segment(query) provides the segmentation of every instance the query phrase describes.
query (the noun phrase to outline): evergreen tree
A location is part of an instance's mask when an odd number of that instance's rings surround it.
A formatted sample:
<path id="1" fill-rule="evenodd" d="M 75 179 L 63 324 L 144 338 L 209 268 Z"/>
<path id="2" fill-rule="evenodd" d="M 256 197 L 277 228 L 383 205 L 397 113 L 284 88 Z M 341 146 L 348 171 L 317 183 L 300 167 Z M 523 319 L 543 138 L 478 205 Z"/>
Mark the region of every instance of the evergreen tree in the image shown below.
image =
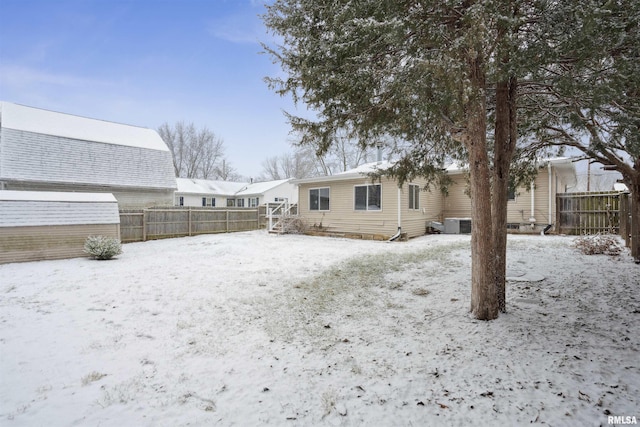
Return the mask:
<path id="1" fill-rule="evenodd" d="M 337 129 L 349 129 L 352 137 L 365 145 L 389 138 L 401 141 L 398 163 L 387 172 L 401 183 L 419 175 L 432 179 L 440 173 L 445 159 L 465 161 L 469 164 L 472 217 L 472 287 L 471 310 L 478 319 L 495 319 L 505 309 L 506 219 L 507 196 L 514 159 L 533 159 L 541 145 L 532 143 L 530 136 L 538 129 L 533 111 L 520 104 L 522 88 L 532 87 L 532 78 L 556 59 L 554 45 L 544 37 L 548 31 L 571 33 L 572 28 L 550 18 L 558 17 L 555 8 L 563 2 L 538 0 L 455 0 L 441 1 L 364 0 L 358 1 L 276 0 L 268 9 L 264 21 L 284 42 L 276 48 L 264 47 L 286 71 L 285 79 L 267 79 L 273 89 L 282 94 L 288 94 L 317 112 L 315 121 L 289 116 L 292 126 L 304 135 L 301 143 L 316 143 L 320 152 L 328 150 Z M 570 2 L 564 13 L 580 8 L 580 2 Z"/>

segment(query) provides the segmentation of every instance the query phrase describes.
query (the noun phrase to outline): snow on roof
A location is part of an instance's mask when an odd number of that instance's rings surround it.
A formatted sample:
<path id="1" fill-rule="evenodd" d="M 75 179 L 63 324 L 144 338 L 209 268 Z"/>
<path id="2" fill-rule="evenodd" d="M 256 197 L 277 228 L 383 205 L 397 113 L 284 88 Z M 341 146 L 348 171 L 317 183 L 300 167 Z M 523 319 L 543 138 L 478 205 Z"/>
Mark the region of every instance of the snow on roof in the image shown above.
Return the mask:
<path id="1" fill-rule="evenodd" d="M 248 185 L 248 183 L 241 182 L 221 181 L 185 178 L 177 178 L 177 193 L 208 194 L 223 195 L 227 195 L 231 196 L 234 195 Z"/>
<path id="2" fill-rule="evenodd" d="M 93 193 L 71 192 L 19 191 L 7 190 L 0 190 L 0 200 L 5 201 L 42 201 L 65 202 L 107 202 L 118 203 L 112 193 Z"/>
<path id="3" fill-rule="evenodd" d="M 151 129 L 83 117 L 5 102 L 0 102 L 0 126 L 4 128 L 76 139 L 165 151 L 169 151 L 167 146 L 157 132 Z"/>
<path id="4" fill-rule="evenodd" d="M 387 161 L 375 162 L 363 164 L 355 168 L 342 172 L 331 175 L 291 180 L 291 184 L 297 184 L 319 182 L 344 180 L 358 178 L 362 178 L 366 175 L 380 170 L 384 170 L 392 166 L 395 163 Z"/>
<path id="5" fill-rule="evenodd" d="M 382 162 L 373 162 L 360 165 L 355 168 L 342 172 L 334 174 L 333 176 L 344 176 L 361 175 L 370 173 L 375 172 L 379 170 L 384 170 L 394 165 L 394 162 L 384 161 Z"/>
<path id="6" fill-rule="evenodd" d="M 253 183 L 248 185 L 240 191 L 235 194 L 237 195 L 247 195 L 262 194 L 270 190 L 288 182 L 292 179 L 285 179 L 281 180 L 268 181 L 255 183 Z"/>
<path id="7" fill-rule="evenodd" d="M 364 164 L 352 169 L 332 175 L 300 179 L 295 179 L 291 181 L 294 184 L 298 184 L 320 182 L 351 179 L 362 177 L 370 173 L 387 169 L 392 166 L 395 162 L 386 161 L 381 162 L 375 162 Z M 550 163 L 556 167 L 562 167 L 568 172 L 575 171 L 572 160 L 565 157 L 559 157 L 540 160 L 540 164 Z M 467 169 L 467 165 L 456 163 L 448 164 L 445 169 L 447 173 L 454 174 L 465 172 Z"/>

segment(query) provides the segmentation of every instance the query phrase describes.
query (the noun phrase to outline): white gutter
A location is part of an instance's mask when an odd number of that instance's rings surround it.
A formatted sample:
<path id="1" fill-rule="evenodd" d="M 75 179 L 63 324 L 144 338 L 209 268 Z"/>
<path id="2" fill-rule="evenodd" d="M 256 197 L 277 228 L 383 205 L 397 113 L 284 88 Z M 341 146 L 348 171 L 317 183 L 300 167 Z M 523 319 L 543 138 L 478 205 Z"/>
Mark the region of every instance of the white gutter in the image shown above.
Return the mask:
<path id="1" fill-rule="evenodd" d="M 553 196 L 554 192 L 552 190 L 552 169 L 551 162 L 548 162 L 547 167 L 548 165 L 548 187 L 549 185 L 548 192 L 548 224 L 551 225 L 553 221 L 552 220 L 553 216 L 552 215 L 553 213 L 552 208 Z"/>
<path id="2" fill-rule="evenodd" d="M 401 228 L 401 189 L 402 188 L 398 187 L 397 196 L 397 206 L 398 210 L 397 215 L 397 224 L 399 231 Z"/>
<path id="3" fill-rule="evenodd" d="M 402 193 L 400 187 L 398 187 L 397 196 L 397 231 L 388 241 L 392 241 L 396 240 L 400 236 L 402 232 L 401 223 L 401 203 L 402 199 L 401 198 Z"/>

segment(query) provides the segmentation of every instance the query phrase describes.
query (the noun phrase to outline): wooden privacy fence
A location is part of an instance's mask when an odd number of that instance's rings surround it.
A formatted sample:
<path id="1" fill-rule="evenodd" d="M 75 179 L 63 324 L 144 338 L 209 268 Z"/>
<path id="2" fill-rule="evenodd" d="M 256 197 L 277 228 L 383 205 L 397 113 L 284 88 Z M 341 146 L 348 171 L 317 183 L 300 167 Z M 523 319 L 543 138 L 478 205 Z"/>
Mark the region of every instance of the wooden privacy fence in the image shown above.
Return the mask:
<path id="1" fill-rule="evenodd" d="M 602 192 L 600 193 L 562 193 L 557 195 L 557 207 L 558 233 L 573 235 L 591 235 L 599 233 L 607 233 L 618 234 L 621 230 L 621 226 L 625 228 L 628 212 L 621 216 L 621 205 L 624 209 L 625 204 L 621 204 L 622 197 L 628 198 L 627 194 L 616 192 Z M 625 219 L 621 224 L 621 218 Z"/>
<path id="2" fill-rule="evenodd" d="M 164 208 L 155 208 L 128 210 L 120 210 L 120 225 L 121 241 L 124 243 L 166 238 L 230 232 L 255 230 L 260 227 L 260 211 L 256 208 L 229 208 L 185 207 L 166 207 Z"/>

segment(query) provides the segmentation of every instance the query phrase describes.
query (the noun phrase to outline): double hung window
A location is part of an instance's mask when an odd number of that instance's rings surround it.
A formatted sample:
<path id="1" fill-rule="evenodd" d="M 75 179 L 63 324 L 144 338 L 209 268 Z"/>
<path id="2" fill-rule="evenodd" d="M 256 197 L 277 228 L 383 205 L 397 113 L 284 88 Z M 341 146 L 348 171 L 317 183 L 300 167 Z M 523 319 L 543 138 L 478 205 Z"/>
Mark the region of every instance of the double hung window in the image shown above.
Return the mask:
<path id="1" fill-rule="evenodd" d="M 409 207 L 407 207 L 411 210 L 419 210 L 420 208 L 420 202 L 419 204 L 420 198 L 420 188 L 419 186 L 414 184 L 410 184 L 409 187 Z"/>
<path id="2" fill-rule="evenodd" d="M 354 195 L 354 210 L 378 211 L 381 210 L 381 184 L 374 184 L 372 185 L 355 186 Z"/>
<path id="3" fill-rule="evenodd" d="M 330 207 L 330 190 L 328 186 L 323 188 L 317 188 L 309 190 L 309 209 L 312 211 L 329 211 Z"/>

